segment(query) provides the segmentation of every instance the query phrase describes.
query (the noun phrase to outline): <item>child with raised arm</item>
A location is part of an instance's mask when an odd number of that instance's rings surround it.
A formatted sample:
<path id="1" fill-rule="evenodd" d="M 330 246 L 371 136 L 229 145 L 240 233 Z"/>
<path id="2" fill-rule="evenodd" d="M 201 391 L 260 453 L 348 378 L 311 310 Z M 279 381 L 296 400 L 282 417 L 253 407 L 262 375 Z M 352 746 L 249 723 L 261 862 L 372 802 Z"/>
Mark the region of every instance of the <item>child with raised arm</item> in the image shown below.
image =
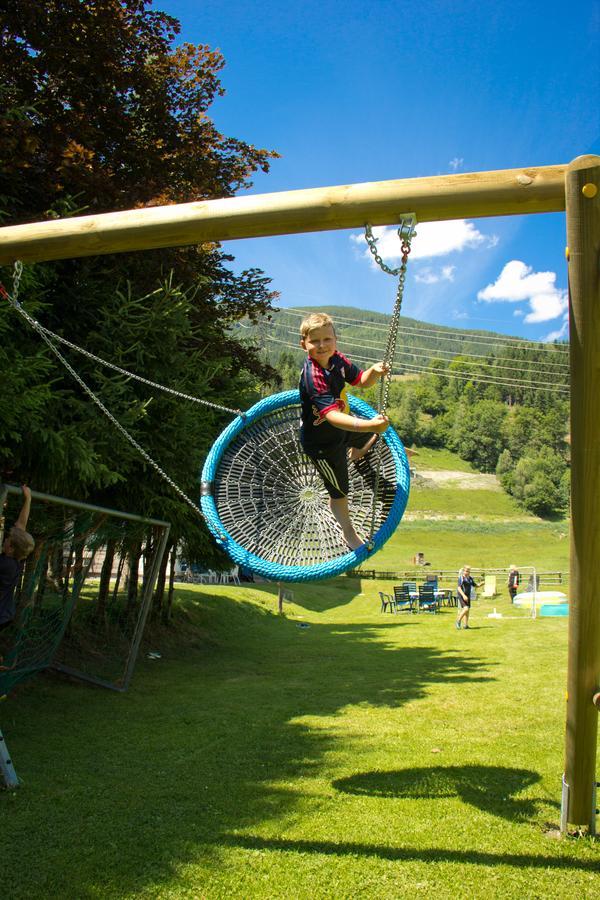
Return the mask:
<path id="1" fill-rule="evenodd" d="M 387 416 L 379 415 L 367 420 L 353 416 L 350 412 L 346 392 L 346 384 L 359 387 L 369 387 L 388 372 L 388 366 L 380 362 L 363 371 L 337 351 L 337 341 L 333 320 L 326 313 L 313 313 L 302 321 L 300 346 L 308 353 L 300 377 L 301 417 L 302 421 L 300 438 L 303 449 L 318 469 L 330 498 L 330 508 L 341 528 L 347 545 L 354 550 L 364 543 L 356 532 L 349 515 L 348 498 L 349 487 L 348 460 L 360 459 L 366 454 L 380 434 L 388 428 L 389 422 Z"/>
<path id="2" fill-rule="evenodd" d="M 25 530 L 28 522 L 31 502 L 31 492 L 28 486 L 22 485 L 23 503 L 17 520 L 4 539 L 0 556 L 0 630 L 9 626 L 15 618 L 15 605 L 14 596 L 16 587 L 23 571 L 24 561 L 34 549 L 35 543 L 31 535 Z"/>

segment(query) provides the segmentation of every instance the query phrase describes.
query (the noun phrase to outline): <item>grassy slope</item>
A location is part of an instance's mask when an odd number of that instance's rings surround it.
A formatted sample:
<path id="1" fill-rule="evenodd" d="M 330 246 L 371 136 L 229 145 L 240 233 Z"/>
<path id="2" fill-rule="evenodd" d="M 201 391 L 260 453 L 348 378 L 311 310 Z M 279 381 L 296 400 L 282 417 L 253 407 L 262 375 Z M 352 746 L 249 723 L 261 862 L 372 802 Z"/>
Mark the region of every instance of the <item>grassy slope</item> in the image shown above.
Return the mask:
<path id="1" fill-rule="evenodd" d="M 390 540 L 367 564 L 380 569 L 403 570 L 411 565 L 415 553 L 424 552 L 433 569 L 456 569 L 467 563 L 475 567 L 507 567 L 512 563 L 522 566 L 536 566 L 539 571 L 568 571 L 569 561 L 568 524 L 563 520 L 550 522 L 528 515 L 505 492 L 488 490 L 469 490 L 456 487 L 422 487 L 412 485 L 407 510 L 409 515 Z M 423 450 L 412 460 L 417 470 L 445 469 L 472 472 L 469 466 L 449 451 Z"/>
<path id="2" fill-rule="evenodd" d="M 594 840 L 556 840 L 563 748 L 567 620 L 487 619 L 488 606 L 477 605 L 470 633 L 455 631 L 453 609 L 436 616 L 382 616 L 376 592 L 391 585 L 341 578 L 332 582 L 294 587 L 294 600 L 278 618 L 274 587 L 198 587 L 179 590 L 177 633 L 155 630 L 150 648 L 162 651 L 161 660 L 141 659 L 131 692 L 120 696 L 44 677 L 0 706 L 0 720 L 24 784 L 18 792 L 0 794 L 0 896 L 8 898 L 102 898 L 292 897 L 490 897 L 591 898 L 598 895 L 598 852 Z M 421 527 L 430 540 L 429 554 L 458 563 L 448 546 L 454 531 Z M 514 522 L 538 554 L 546 551 L 552 526 Z M 472 534 L 474 553 L 504 546 L 505 534 Z M 403 525 L 392 543 L 399 553 L 407 536 Z M 506 600 L 493 603 L 509 614 Z"/>

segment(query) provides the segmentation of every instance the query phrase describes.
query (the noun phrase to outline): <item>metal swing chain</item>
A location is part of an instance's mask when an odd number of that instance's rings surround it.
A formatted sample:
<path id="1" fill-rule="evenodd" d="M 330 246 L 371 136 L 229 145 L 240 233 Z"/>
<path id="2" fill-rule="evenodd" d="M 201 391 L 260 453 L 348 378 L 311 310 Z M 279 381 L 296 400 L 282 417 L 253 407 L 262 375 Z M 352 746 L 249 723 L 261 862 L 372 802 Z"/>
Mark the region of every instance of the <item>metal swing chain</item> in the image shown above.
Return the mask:
<path id="1" fill-rule="evenodd" d="M 202 511 L 152 458 L 147 452 L 112 414 L 60 352 L 49 335 L 54 334 L 46 329 L 26 312 L 18 300 L 19 286 L 23 268 L 22 261 L 16 261 L 14 266 L 12 295 L 3 289 L 2 293 L 15 309 L 38 333 L 84 391 L 125 438 L 138 452 L 144 459 L 194 511 L 204 517 Z"/>
<path id="2" fill-rule="evenodd" d="M 396 298 L 387 339 L 383 362 L 389 367 L 380 383 L 378 410 L 380 414 L 385 415 L 389 399 L 391 380 L 401 313 L 408 258 L 411 250 L 411 243 L 415 235 L 416 215 L 414 213 L 402 215 L 397 233 L 401 243 L 401 265 L 397 268 L 392 268 L 386 265 L 377 250 L 377 239 L 373 236 L 371 224 L 366 223 L 365 228 L 365 237 L 370 251 L 380 268 L 386 273 L 398 278 Z M 378 441 L 376 445 L 376 474 L 371 515 L 370 538 L 371 543 L 374 535 L 376 512 L 375 506 L 380 482 L 382 459 L 382 441 Z"/>
<path id="3" fill-rule="evenodd" d="M 200 404 L 219 411 L 226 412 L 235 416 L 243 415 L 242 410 L 231 408 L 191 395 L 152 381 L 99 357 L 87 350 L 48 329 L 28 314 L 19 302 L 11 299 L 8 294 L 6 296 L 18 312 L 41 333 L 42 331 L 53 340 L 66 346 L 97 363 L 132 379 L 164 392 L 183 399 Z M 22 269 L 22 263 L 16 263 L 15 267 L 20 264 Z M 14 285 L 12 297 L 14 298 Z"/>

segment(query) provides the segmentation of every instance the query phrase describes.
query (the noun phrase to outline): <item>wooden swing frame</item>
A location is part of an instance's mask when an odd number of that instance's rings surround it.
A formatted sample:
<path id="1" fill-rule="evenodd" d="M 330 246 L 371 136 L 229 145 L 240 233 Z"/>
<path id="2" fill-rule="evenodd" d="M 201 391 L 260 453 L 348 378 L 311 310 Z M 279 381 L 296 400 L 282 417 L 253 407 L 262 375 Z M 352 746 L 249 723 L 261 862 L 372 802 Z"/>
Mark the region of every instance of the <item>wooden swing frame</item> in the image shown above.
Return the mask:
<path id="1" fill-rule="evenodd" d="M 418 222 L 566 211 L 567 253 L 570 292 L 571 467 L 570 608 L 565 750 L 561 827 L 564 832 L 569 824 L 588 827 L 595 834 L 595 774 L 600 686 L 600 605 L 596 580 L 600 546 L 600 417 L 597 413 L 600 384 L 600 156 L 578 156 L 571 164 L 398 180 L 235 197 L 0 228 L 0 264 L 42 261 L 255 237 L 351 228 L 395 224 L 404 212 L 415 212 Z"/>

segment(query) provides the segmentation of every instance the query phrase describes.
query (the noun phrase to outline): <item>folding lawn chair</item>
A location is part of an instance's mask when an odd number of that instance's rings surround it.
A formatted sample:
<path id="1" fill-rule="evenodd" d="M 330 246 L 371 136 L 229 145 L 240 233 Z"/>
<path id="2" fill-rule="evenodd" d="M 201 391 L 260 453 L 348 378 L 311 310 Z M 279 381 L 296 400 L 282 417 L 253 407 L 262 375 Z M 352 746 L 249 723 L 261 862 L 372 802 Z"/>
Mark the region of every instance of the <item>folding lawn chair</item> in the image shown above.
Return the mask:
<path id="1" fill-rule="evenodd" d="M 389 612 L 395 612 L 396 603 L 392 596 L 381 591 L 378 591 L 381 602 L 381 613 L 385 612 L 389 608 Z"/>

